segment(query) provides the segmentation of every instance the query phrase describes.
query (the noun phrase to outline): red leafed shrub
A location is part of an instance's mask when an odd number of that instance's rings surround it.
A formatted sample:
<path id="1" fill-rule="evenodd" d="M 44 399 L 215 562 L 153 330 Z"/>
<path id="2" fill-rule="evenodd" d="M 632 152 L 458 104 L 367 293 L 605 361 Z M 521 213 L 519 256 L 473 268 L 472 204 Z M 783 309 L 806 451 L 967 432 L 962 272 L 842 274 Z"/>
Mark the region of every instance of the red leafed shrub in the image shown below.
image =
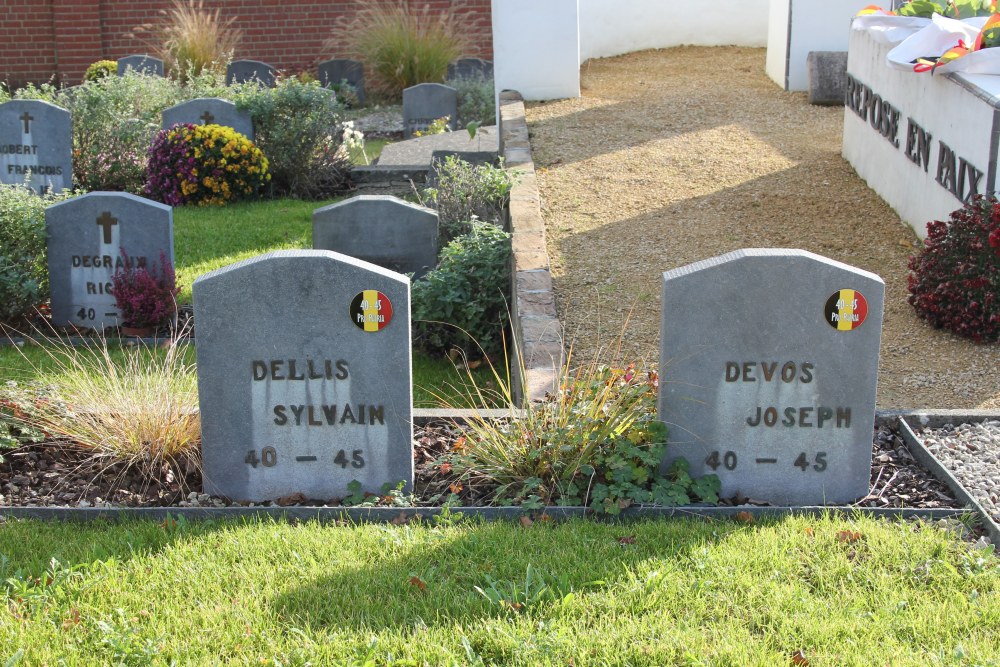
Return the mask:
<path id="1" fill-rule="evenodd" d="M 994 342 L 1000 339 L 1000 203 L 995 196 L 986 197 L 978 196 L 962 208 L 953 212 L 948 222 L 936 221 L 928 223 L 924 250 L 909 260 L 910 275 L 908 279 L 909 301 L 920 315 L 936 327 L 944 328 L 978 342 Z"/>
<path id="2" fill-rule="evenodd" d="M 122 321 L 125 326 L 138 327 L 157 327 L 169 321 L 176 313 L 176 298 L 180 290 L 176 283 L 174 270 L 165 253 L 161 252 L 159 268 L 155 262 L 151 268 L 140 264 L 137 258 L 130 258 L 122 248 L 122 266 L 118 267 L 112 276 L 112 286 L 111 293 L 115 298 L 116 305 L 122 313 Z"/>

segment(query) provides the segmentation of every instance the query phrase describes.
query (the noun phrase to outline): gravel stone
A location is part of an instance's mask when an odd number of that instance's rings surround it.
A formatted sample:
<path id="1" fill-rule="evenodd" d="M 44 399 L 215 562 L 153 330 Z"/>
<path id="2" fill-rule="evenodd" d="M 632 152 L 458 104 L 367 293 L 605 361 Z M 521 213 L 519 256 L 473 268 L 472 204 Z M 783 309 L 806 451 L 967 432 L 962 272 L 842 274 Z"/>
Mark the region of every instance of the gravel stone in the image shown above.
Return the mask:
<path id="1" fill-rule="evenodd" d="M 973 498 L 982 505 L 996 523 L 1000 523 L 1000 420 L 988 420 L 983 422 L 954 425 L 948 424 L 941 428 L 921 430 L 918 435 L 927 448 L 960 482 Z"/>

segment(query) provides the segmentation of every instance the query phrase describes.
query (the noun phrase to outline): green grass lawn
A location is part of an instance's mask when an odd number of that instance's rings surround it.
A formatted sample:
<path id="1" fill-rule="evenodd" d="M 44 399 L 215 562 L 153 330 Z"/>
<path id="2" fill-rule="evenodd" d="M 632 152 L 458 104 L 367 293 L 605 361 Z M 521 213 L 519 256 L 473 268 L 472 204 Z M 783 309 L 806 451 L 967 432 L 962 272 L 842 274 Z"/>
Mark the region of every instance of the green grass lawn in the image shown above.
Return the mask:
<path id="1" fill-rule="evenodd" d="M 0 660 L 18 657 L 12 664 L 235 665 L 509 665 L 860 666 L 997 665 L 1000 658 L 1000 559 L 934 527 L 902 521 L 795 517 L 747 525 L 733 521 L 682 520 L 606 523 L 579 520 L 531 525 L 453 521 L 439 525 L 363 526 L 245 522 L 83 524 L 9 521 L 0 526 L 4 607 L 0 612 Z"/>

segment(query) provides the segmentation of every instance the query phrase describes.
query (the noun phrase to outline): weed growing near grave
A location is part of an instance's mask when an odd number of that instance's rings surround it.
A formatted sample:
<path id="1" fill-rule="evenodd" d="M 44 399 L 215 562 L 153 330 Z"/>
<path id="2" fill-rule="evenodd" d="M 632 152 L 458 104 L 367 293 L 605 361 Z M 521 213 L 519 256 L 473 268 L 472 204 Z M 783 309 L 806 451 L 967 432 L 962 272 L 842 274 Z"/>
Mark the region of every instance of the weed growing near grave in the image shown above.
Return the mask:
<path id="1" fill-rule="evenodd" d="M 129 327 L 159 327 L 175 317 L 177 306 L 176 300 L 180 290 L 176 283 L 174 270 L 165 253 L 161 251 L 159 266 L 155 262 L 152 267 L 138 266 L 127 254 L 123 247 L 121 253 L 123 261 L 121 266 L 113 272 L 111 292 L 115 299 L 115 303 L 122 314 L 122 323 Z"/>
<path id="2" fill-rule="evenodd" d="M 28 188 L 0 183 L 0 322 L 12 323 L 18 319 L 31 316 L 48 297 L 48 272 L 46 258 L 45 207 L 72 197 L 70 193 L 35 195 Z"/>
<path id="3" fill-rule="evenodd" d="M 496 112 L 494 92 L 494 80 L 479 73 L 473 76 L 459 77 L 449 80 L 445 83 L 457 91 L 457 106 L 458 126 L 464 127 L 473 122 L 483 125 L 496 125 Z"/>
<path id="4" fill-rule="evenodd" d="M 569 354 L 560 372 L 558 392 L 516 414 L 512 406 L 510 418 L 498 421 L 478 414 L 467 421 L 468 435 L 443 462 L 460 471 L 469 485 L 485 483 L 495 488 L 494 503 L 539 507 L 547 505 L 583 505 L 614 515 L 633 504 L 684 505 L 696 500 L 718 503 L 719 480 L 714 474 L 695 479 L 689 475 L 687 462 L 679 459 L 664 476 L 659 470 L 667 444 L 666 426 L 657 419 L 656 406 L 659 378 L 655 372 L 640 373 L 633 364 L 606 366 L 598 361 L 573 369 Z M 494 370 L 494 383 L 507 406 L 516 405 L 509 371 L 504 378 Z M 478 405 L 486 404 L 487 397 L 472 380 L 469 384 L 478 394 Z M 527 387 L 522 384 L 522 395 L 527 395 Z"/>
<path id="5" fill-rule="evenodd" d="M 224 21 L 220 18 L 220 9 L 216 8 L 214 12 L 204 9 L 202 0 L 173 0 L 170 8 L 159 11 L 165 19 L 160 26 L 144 25 L 137 32 L 151 34 L 153 38 L 153 48 L 172 76 L 182 81 L 208 70 L 224 73 L 226 64 L 231 60 L 242 39 L 242 31 L 233 25 L 235 15 Z"/>
<path id="6" fill-rule="evenodd" d="M 497 227 L 485 222 L 473 222 L 471 232 L 453 240 L 441 250 L 438 266 L 411 286 L 411 303 L 414 347 L 437 357 L 454 349 L 461 350 L 467 357 L 477 358 L 482 354 L 499 360 L 503 351 L 503 336 L 508 324 L 505 294 L 510 284 L 510 235 Z"/>
<path id="7" fill-rule="evenodd" d="M 347 49 L 366 63 L 370 78 L 365 85 L 369 90 L 390 100 L 399 101 L 403 89 L 423 82 L 442 82 L 446 76 L 448 63 L 462 55 L 464 39 L 452 14 L 433 10 L 428 6 L 416 9 L 417 3 L 406 0 L 383 2 L 364 0 L 354 19 L 337 27 L 332 38 L 323 45 L 328 50 Z"/>
<path id="8" fill-rule="evenodd" d="M 8 424 L 30 433 L 41 433 L 63 446 L 81 449 L 107 465 L 124 462 L 127 468 L 149 480 L 155 479 L 183 485 L 187 473 L 200 464 L 200 422 L 198 410 L 195 365 L 186 359 L 185 346 L 173 339 L 157 350 L 140 345 L 114 350 L 102 336 L 78 347 L 66 344 L 44 347 L 51 368 L 46 372 L 50 382 L 43 386 L 7 386 L 0 391 L 0 402 L 20 408 L 5 415 Z"/>
<path id="9" fill-rule="evenodd" d="M 442 242 L 446 242 L 460 235 L 468 233 L 475 218 L 503 227 L 502 212 L 507 203 L 511 189 L 516 182 L 517 176 L 505 170 L 502 165 L 495 167 L 489 164 L 474 165 L 455 156 L 448 155 L 443 161 L 436 161 L 432 166 L 435 172 L 435 187 L 423 190 L 421 202 L 437 209 L 439 217 L 439 232 Z"/>
<path id="10" fill-rule="evenodd" d="M 980 196 L 951 214 L 949 221 L 928 222 L 925 246 L 919 254 L 910 258 L 909 267 L 911 272 L 908 279 L 909 301 L 921 316 L 933 325 L 986 344 L 1000 340 L 1000 203 L 995 196 L 986 198 Z"/>
<path id="11" fill-rule="evenodd" d="M 91 64 L 86 70 L 83 79 L 83 83 L 95 81 L 110 76 L 115 76 L 117 73 L 117 62 L 112 60 L 100 60 Z"/>
<path id="12" fill-rule="evenodd" d="M 337 129 L 342 119 L 343 108 L 334 95 L 323 89 L 317 81 L 304 82 L 295 77 L 279 78 L 275 88 L 263 88 L 253 85 L 243 87 L 235 97 L 236 105 L 250 113 L 253 119 L 257 144 L 268 158 L 273 179 L 272 185 L 275 193 L 310 199 L 319 199 L 332 196 L 347 188 L 351 163 L 345 151 L 341 150 L 342 132 Z"/>
<path id="13" fill-rule="evenodd" d="M 252 198 L 258 195 L 270 179 L 267 159 L 258 147 L 243 135 L 228 127 L 213 124 L 205 125 L 179 124 L 158 133 L 150 148 L 145 193 L 153 198 L 172 206 L 188 204 L 207 205 L 221 205 L 240 198 Z"/>

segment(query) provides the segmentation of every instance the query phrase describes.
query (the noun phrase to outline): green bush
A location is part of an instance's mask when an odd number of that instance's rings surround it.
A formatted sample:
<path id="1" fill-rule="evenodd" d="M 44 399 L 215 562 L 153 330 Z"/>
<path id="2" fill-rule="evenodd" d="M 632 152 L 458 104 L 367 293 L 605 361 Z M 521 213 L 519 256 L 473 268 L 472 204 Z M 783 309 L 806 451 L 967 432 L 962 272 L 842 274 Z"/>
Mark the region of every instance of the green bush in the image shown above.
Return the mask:
<path id="1" fill-rule="evenodd" d="M 107 77 L 117 75 L 117 62 L 112 60 L 100 60 L 91 64 L 86 70 L 83 78 L 83 82 L 92 82 Z"/>
<path id="2" fill-rule="evenodd" d="M 484 77 L 481 73 L 474 76 L 451 79 L 445 83 L 457 91 L 457 106 L 458 126 L 463 129 L 470 123 L 476 123 L 480 125 L 496 125 L 496 110 L 494 92 L 494 79 Z"/>
<path id="3" fill-rule="evenodd" d="M 399 101 L 403 89 L 424 82 L 441 82 L 445 79 L 448 64 L 463 53 L 464 39 L 452 15 L 423 6 L 420 10 L 414 9 L 409 1 L 380 2 L 376 0 L 363 0 L 353 20 L 338 27 L 324 46 L 331 50 L 346 48 L 359 56 L 366 66 L 368 79 L 365 87 L 377 96 Z"/>
<path id="4" fill-rule="evenodd" d="M 45 207 L 74 196 L 68 193 L 35 195 L 27 188 L 15 185 L 0 184 L 0 321 L 11 323 L 21 318 L 30 316 L 48 297 L 48 279 L 46 258 Z"/>
<path id="5" fill-rule="evenodd" d="M 305 83 L 294 77 L 279 78 L 275 88 L 263 88 L 252 85 L 243 87 L 236 96 L 237 105 L 251 114 L 254 122 L 256 143 L 268 158 L 275 193 L 308 199 L 319 199 L 331 196 L 345 189 L 349 181 L 350 160 L 346 152 L 341 149 L 342 133 L 337 130 L 343 110 L 334 93 L 321 87 L 317 81 Z"/>
<path id="6" fill-rule="evenodd" d="M 442 250 L 438 266 L 412 285 L 411 292 L 414 342 L 417 347 L 431 354 L 447 353 L 454 348 L 462 350 L 468 358 L 479 358 L 485 354 L 488 358 L 501 359 L 504 351 L 504 333 L 508 323 L 506 295 L 510 287 L 510 235 L 493 225 L 483 222 L 474 222 L 469 233 L 453 240 Z"/>
<path id="7" fill-rule="evenodd" d="M 515 179 L 501 167 L 485 164 L 474 165 L 455 156 L 447 156 L 443 161 L 435 161 L 434 166 L 436 187 L 425 189 L 423 200 L 437 209 L 439 217 L 439 233 L 443 243 L 468 232 L 473 218 L 493 223 L 498 226 L 503 226 L 502 213 Z"/>

